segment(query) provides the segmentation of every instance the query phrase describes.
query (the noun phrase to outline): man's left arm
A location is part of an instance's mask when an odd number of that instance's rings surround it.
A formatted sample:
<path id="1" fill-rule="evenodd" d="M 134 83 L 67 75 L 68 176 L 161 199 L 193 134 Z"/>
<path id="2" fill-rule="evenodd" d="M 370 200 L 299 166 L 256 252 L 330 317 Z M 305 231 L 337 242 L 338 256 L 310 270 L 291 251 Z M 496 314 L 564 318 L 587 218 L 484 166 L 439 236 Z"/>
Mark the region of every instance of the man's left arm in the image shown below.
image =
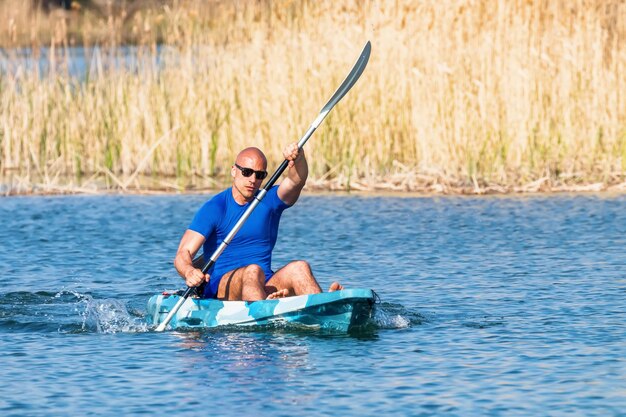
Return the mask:
<path id="1" fill-rule="evenodd" d="M 292 206 L 298 199 L 308 177 L 308 164 L 303 150 L 298 148 L 297 143 L 294 143 L 287 146 L 283 151 L 285 159 L 289 160 L 288 171 L 287 177 L 282 181 L 277 191 L 278 197 L 285 203 Z"/>

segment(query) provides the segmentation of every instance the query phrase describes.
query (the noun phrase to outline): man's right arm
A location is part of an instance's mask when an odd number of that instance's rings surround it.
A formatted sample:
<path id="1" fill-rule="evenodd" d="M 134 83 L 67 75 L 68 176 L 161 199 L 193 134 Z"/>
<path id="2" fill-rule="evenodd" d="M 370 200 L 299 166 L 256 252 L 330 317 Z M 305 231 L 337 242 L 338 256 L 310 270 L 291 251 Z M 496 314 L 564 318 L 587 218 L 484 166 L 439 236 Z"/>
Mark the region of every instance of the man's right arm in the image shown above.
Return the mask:
<path id="1" fill-rule="evenodd" d="M 204 281 L 209 282 L 209 274 L 203 274 L 201 270 L 194 267 L 193 264 L 193 259 L 196 254 L 205 241 L 205 237 L 201 234 L 188 228 L 181 239 L 177 253 L 174 261 L 174 265 L 178 273 L 186 282 L 187 286 L 191 287 L 195 287 L 199 285 Z"/>

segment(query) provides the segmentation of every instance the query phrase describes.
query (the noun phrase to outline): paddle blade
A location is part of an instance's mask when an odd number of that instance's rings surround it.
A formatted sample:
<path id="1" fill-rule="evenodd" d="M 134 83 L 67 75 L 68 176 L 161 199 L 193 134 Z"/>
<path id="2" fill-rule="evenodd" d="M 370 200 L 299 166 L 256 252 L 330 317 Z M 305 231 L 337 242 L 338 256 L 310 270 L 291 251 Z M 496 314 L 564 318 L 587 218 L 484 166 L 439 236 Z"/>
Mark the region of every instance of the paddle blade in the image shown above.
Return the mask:
<path id="1" fill-rule="evenodd" d="M 328 102 L 322 109 L 320 113 L 311 126 L 315 129 L 320 125 L 323 120 L 333 107 L 342 99 L 358 80 L 366 67 L 371 53 L 371 43 L 369 40 L 364 47 L 357 61 L 346 78 L 333 95 Z"/>

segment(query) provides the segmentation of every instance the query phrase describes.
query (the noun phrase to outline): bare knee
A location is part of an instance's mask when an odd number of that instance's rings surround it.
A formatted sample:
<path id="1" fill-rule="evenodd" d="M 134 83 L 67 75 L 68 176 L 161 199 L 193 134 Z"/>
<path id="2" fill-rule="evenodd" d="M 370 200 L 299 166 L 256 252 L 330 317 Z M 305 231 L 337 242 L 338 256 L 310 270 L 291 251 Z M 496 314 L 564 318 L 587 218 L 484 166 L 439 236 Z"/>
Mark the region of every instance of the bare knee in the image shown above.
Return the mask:
<path id="1" fill-rule="evenodd" d="M 264 285 L 265 281 L 265 275 L 263 270 L 260 266 L 255 264 L 247 265 L 243 270 L 243 278 L 244 282 Z"/>
<path id="2" fill-rule="evenodd" d="M 295 271 L 297 273 L 311 274 L 311 269 L 310 264 L 306 261 L 302 260 L 298 260 L 296 261 L 292 261 L 289 265 L 289 267 Z"/>
<path id="3" fill-rule="evenodd" d="M 321 292 L 321 289 L 314 277 L 309 263 L 302 260 L 298 260 L 289 263 L 285 268 L 281 275 L 280 274 L 282 280 L 284 276 L 288 281 L 290 289 L 291 287 L 293 295 L 312 294 Z"/>

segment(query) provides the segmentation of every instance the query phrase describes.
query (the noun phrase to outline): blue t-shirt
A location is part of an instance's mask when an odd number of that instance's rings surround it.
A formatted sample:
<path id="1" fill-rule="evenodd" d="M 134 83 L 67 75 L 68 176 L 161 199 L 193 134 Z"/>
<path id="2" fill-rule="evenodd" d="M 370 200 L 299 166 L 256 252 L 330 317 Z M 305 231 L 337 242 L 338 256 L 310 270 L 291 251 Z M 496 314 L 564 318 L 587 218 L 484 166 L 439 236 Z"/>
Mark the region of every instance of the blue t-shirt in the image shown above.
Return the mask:
<path id="1" fill-rule="evenodd" d="M 290 206 L 283 202 L 277 195 L 278 185 L 270 189 L 220 256 L 213 267 L 206 272 L 211 276 L 209 283 L 205 287 L 204 296 L 210 298 L 216 298 L 220 280 L 225 273 L 241 267 L 253 264 L 257 264 L 264 270 L 266 281 L 272 277 L 273 273 L 271 269 L 271 255 L 276 242 L 280 218 L 283 211 Z M 189 228 L 203 235 L 206 239 L 203 248 L 205 263 L 232 229 L 251 203 L 240 205 L 234 200 L 231 187 L 208 200 L 197 212 Z"/>

